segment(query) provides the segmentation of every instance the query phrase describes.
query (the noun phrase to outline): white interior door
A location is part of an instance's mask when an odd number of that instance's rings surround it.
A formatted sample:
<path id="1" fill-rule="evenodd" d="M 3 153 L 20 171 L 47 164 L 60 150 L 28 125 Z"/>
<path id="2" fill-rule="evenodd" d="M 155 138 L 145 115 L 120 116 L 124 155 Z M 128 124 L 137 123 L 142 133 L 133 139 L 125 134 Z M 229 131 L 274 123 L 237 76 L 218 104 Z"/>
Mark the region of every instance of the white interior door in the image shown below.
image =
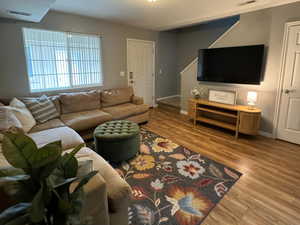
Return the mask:
<path id="1" fill-rule="evenodd" d="M 297 26 L 291 26 L 287 29 L 285 48 L 284 70 L 283 75 L 283 88 L 280 105 L 279 114 L 278 128 L 277 133 L 277 137 L 284 140 L 295 143 L 300 144 L 300 24 Z"/>
<path id="2" fill-rule="evenodd" d="M 154 83 L 155 75 L 154 77 L 155 65 L 155 43 L 150 41 L 127 39 L 127 60 L 128 82 L 129 86 L 132 86 L 136 95 L 144 98 L 144 102 L 152 107 L 154 104 Z"/>

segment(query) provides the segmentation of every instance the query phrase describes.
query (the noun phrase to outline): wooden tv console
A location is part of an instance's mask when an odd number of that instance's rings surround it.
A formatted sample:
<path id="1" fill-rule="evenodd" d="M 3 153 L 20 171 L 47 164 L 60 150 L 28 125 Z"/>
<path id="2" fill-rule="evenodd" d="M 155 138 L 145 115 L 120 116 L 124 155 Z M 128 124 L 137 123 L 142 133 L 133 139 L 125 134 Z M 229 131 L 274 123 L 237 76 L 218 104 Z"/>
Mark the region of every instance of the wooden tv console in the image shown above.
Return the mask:
<path id="1" fill-rule="evenodd" d="M 207 100 L 201 99 L 190 99 L 189 102 L 188 114 L 190 118 L 194 121 L 194 126 L 195 128 L 198 122 L 202 122 L 220 127 L 234 131 L 235 131 L 235 137 L 238 138 L 239 133 L 251 135 L 257 135 L 259 130 L 261 117 L 261 110 L 257 108 L 250 108 L 249 106 L 239 105 L 230 105 L 213 102 Z"/>

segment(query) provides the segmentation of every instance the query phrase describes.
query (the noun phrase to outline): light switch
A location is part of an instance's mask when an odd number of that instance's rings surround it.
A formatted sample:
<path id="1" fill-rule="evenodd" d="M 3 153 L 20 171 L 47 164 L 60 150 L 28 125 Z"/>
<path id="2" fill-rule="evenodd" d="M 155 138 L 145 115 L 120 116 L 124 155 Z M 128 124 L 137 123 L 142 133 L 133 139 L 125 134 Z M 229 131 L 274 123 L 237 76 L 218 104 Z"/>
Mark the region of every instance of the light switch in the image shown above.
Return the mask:
<path id="1" fill-rule="evenodd" d="M 125 77 L 125 72 L 123 71 L 121 71 L 120 74 L 121 77 Z"/>

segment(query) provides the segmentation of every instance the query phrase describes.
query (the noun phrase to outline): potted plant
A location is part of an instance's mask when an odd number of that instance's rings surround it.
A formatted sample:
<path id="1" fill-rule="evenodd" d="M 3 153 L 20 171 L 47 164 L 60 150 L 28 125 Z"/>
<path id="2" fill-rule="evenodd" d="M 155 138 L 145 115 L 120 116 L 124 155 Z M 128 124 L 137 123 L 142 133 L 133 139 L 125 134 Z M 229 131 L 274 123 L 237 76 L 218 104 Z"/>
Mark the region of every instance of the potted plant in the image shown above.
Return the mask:
<path id="1" fill-rule="evenodd" d="M 71 152 L 62 154 L 62 148 L 61 141 L 54 142 L 46 145 L 42 148 L 38 148 L 34 141 L 29 137 L 21 133 L 5 133 L 2 145 L 2 152 L 7 161 L 11 164 L 12 168 L 6 168 L 0 169 L 0 186 L 1 192 L 11 197 L 13 205 L 5 210 L 0 215 L 0 225 L 30 225 L 34 224 L 39 225 L 70 225 L 83 224 L 80 215 L 83 199 L 83 187 L 98 171 L 92 171 L 82 177 L 77 177 L 78 167 L 78 162 L 74 155 L 84 146 L 80 145 Z M 70 188 L 71 183 L 73 188 Z"/>

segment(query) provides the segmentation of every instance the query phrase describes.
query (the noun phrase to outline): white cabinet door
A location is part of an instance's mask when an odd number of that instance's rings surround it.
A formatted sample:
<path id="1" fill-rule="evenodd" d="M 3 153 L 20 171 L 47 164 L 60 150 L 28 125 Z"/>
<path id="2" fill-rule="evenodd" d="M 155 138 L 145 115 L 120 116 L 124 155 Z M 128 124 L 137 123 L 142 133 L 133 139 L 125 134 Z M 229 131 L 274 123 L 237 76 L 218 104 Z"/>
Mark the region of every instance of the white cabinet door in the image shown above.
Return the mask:
<path id="1" fill-rule="evenodd" d="M 283 84 L 283 88 L 280 105 L 279 116 L 279 120 L 277 133 L 277 137 L 280 139 L 295 143 L 300 144 L 300 25 L 296 26 L 290 26 L 287 32 L 286 37 L 285 60 L 284 65 Z"/>
<path id="2" fill-rule="evenodd" d="M 145 103 L 153 107 L 154 99 L 154 75 L 155 67 L 154 69 L 155 51 L 155 45 L 153 41 L 148 41 L 128 39 L 127 42 L 127 60 L 128 82 L 129 86 L 132 86 L 134 90 L 136 96 L 140 96 L 144 98 Z"/>

